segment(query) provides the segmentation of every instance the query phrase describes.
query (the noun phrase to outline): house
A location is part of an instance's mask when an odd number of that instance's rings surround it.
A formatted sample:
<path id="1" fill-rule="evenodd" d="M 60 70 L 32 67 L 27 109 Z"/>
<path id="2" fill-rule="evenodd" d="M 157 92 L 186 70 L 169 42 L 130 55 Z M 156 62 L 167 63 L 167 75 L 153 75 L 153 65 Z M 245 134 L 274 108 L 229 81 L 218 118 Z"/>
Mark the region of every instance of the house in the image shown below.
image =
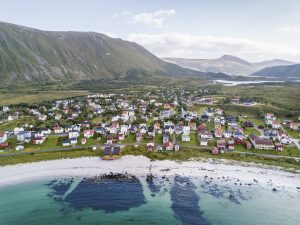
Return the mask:
<path id="1" fill-rule="evenodd" d="M 154 150 L 154 143 L 147 143 L 146 148 L 147 146 L 147 150 L 152 151 Z"/>
<path id="2" fill-rule="evenodd" d="M 249 150 L 253 147 L 252 146 L 250 142 L 249 141 L 245 141 L 244 144 L 245 148 Z"/>
<path id="3" fill-rule="evenodd" d="M 68 134 L 69 139 L 74 138 L 78 138 L 80 134 L 79 133 L 78 131 L 70 131 Z"/>
<path id="4" fill-rule="evenodd" d="M 244 139 L 244 136 L 242 132 L 240 131 L 236 131 L 231 135 L 235 138 L 240 139 Z"/>
<path id="5" fill-rule="evenodd" d="M 214 134 L 216 138 L 221 138 L 223 133 L 221 129 L 220 128 L 216 128 L 218 129 L 215 129 Z"/>
<path id="6" fill-rule="evenodd" d="M 164 133 L 163 136 L 163 143 L 169 142 L 169 135 L 166 133 Z"/>
<path id="7" fill-rule="evenodd" d="M 0 144 L 2 144 L 6 142 L 8 137 L 7 138 L 7 134 L 4 132 L 0 132 Z"/>
<path id="8" fill-rule="evenodd" d="M 250 140 L 255 149 L 260 149 L 267 150 L 274 149 L 274 145 L 272 141 L 257 137 L 255 134 L 250 134 L 249 137 Z"/>
<path id="9" fill-rule="evenodd" d="M 189 142 L 190 141 L 190 137 L 189 134 L 184 133 L 183 135 L 182 133 L 182 141 L 185 142 Z"/>
<path id="10" fill-rule="evenodd" d="M 221 128 L 222 124 L 221 121 L 215 121 L 214 123 L 215 129 L 220 128 Z"/>
<path id="11" fill-rule="evenodd" d="M 163 144 L 163 145 L 166 151 L 167 150 L 173 150 L 174 145 L 173 144 L 172 142 L 167 142 Z"/>
<path id="12" fill-rule="evenodd" d="M 215 146 L 214 146 L 211 151 L 212 154 L 215 155 L 219 154 L 219 151 L 217 147 Z"/>
<path id="13" fill-rule="evenodd" d="M 86 144 L 87 140 L 86 138 L 82 138 L 81 140 L 81 144 L 84 145 Z"/>
<path id="14" fill-rule="evenodd" d="M 234 150 L 235 148 L 235 144 L 234 140 L 229 140 L 227 144 L 228 149 L 230 150 Z"/>
<path id="15" fill-rule="evenodd" d="M 32 135 L 33 134 L 29 131 L 23 131 L 17 134 L 17 140 L 21 142 L 25 142 L 29 143 L 31 139 Z"/>
<path id="16" fill-rule="evenodd" d="M 139 133 L 136 133 L 136 141 L 138 142 L 142 141 L 143 136 L 141 132 L 137 132 Z"/>
<path id="17" fill-rule="evenodd" d="M 206 130 L 206 131 L 201 132 L 201 134 L 199 131 L 198 136 L 199 134 L 201 138 L 208 139 L 213 139 L 213 137 L 212 133 Z"/>
<path id="18" fill-rule="evenodd" d="M 64 129 L 61 127 L 57 127 L 59 126 L 55 127 L 54 126 L 53 130 L 55 134 L 60 134 L 64 132 Z"/>
<path id="19" fill-rule="evenodd" d="M 60 120 L 62 117 L 62 115 L 60 114 L 56 114 L 55 116 L 55 120 Z"/>
<path id="20" fill-rule="evenodd" d="M 208 140 L 203 138 L 201 138 L 200 141 L 200 145 L 203 146 L 207 146 L 208 144 Z"/>
<path id="21" fill-rule="evenodd" d="M 44 143 L 45 139 L 45 137 L 39 136 L 40 137 L 35 137 L 32 139 L 32 143 L 37 145 L 42 144 Z"/>
<path id="22" fill-rule="evenodd" d="M 283 151 L 284 145 L 279 143 L 276 143 L 275 146 L 275 150 L 279 151 Z"/>
<path id="23" fill-rule="evenodd" d="M 219 151 L 224 151 L 226 147 L 226 143 L 225 140 L 217 140 L 217 147 Z"/>
<path id="24" fill-rule="evenodd" d="M 72 145 L 78 144 L 77 143 L 77 137 L 71 137 L 73 138 L 69 138 L 71 146 Z"/>
<path id="25" fill-rule="evenodd" d="M 267 113 L 265 116 L 265 120 L 271 120 L 275 121 L 276 120 L 276 116 L 272 113 Z"/>
<path id="26" fill-rule="evenodd" d="M 106 132 L 106 131 L 105 127 L 99 126 L 98 128 L 97 126 L 95 132 L 98 134 L 104 135 Z"/>
<path id="27" fill-rule="evenodd" d="M 180 150 L 180 146 L 177 144 L 175 144 L 174 147 L 175 152 Z"/>
<path id="28" fill-rule="evenodd" d="M 226 130 L 223 132 L 224 139 L 225 138 L 231 138 L 232 137 L 232 133 L 230 131 Z"/>
<path id="29" fill-rule="evenodd" d="M 71 144 L 69 139 L 66 139 L 62 141 L 62 145 L 65 147 L 66 146 L 70 146 Z"/>
<path id="30" fill-rule="evenodd" d="M 118 135 L 118 140 L 122 141 L 123 140 L 125 139 L 125 134 L 123 132 L 119 132 Z"/>
<path id="31" fill-rule="evenodd" d="M 239 99 L 237 98 L 233 98 L 229 100 L 231 104 L 238 104 L 239 103 Z"/>
<path id="32" fill-rule="evenodd" d="M 83 131 L 83 136 L 86 138 L 90 138 L 94 136 L 94 130 L 90 129 L 86 130 Z"/>
<path id="33" fill-rule="evenodd" d="M 281 126 L 280 122 L 274 121 L 272 121 L 272 128 L 275 129 L 279 129 Z"/>
<path id="34" fill-rule="evenodd" d="M 86 121 L 85 121 L 81 123 L 81 127 L 86 128 L 90 128 L 90 122 Z"/>
<path id="35" fill-rule="evenodd" d="M 190 134 L 190 130 L 191 130 L 189 126 L 183 126 L 182 129 L 182 133 L 184 134 L 188 134 L 189 135 Z"/>
<path id="36" fill-rule="evenodd" d="M 46 121 L 47 117 L 46 115 L 42 114 L 41 113 L 38 117 L 38 120 L 42 121 Z"/>
<path id="37" fill-rule="evenodd" d="M 189 122 L 188 125 L 190 128 L 190 129 L 194 131 L 197 130 L 197 124 L 193 122 Z"/>
<path id="38" fill-rule="evenodd" d="M 15 147 L 16 152 L 17 151 L 24 150 L 24 146 L 20 145 L 19 145 Z"/>
<path id="39" fill-rule="evenodd" d="M 290 125 L 290 129 L 297 130 L 299 130 L 299 123 L 293 122 L 291 122 Z"/>
<path id="40" fill-rule="evenodd" d="M 243 127 L 254 127 L 254 125 L 252 121 L 247 121 L 249 120 L 245 121 L 244 120 Z"/>
<path id="41" fill-rule="evenodd" d="M 208 117 L 213 117 L 213 110 L 209 108 L 209 109 L 206 110 L 205 113 Z"/>
<path id="42" fill-rule="evenodd" d="M 25 130 L 24 129 L 23 127 L 18 127 L 14 128 L 14 135 L 16 135 L 21 132 Z"/>
<path id="43" fill-rule="evenodd" d="M 3 106 L 2 109 L 3 112 L 7 112 L 11 110 L 10 109 L 8 106 Z"/>
<path id="44" fill-rule="evenodd" d="M 157 130 L 161 129 L 160 128 L 160 123 L 156 122 L 154 125 L 154 129 Z"/>

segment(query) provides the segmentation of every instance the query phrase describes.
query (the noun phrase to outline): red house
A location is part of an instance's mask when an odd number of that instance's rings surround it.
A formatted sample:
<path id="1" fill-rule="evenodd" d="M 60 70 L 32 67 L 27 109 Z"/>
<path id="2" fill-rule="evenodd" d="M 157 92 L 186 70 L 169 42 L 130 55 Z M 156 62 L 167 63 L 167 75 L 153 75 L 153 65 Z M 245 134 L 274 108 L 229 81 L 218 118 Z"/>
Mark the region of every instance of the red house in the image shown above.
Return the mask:
<path id="1" fill-rule="evenodd" d="M 213 155 L 217 155 L 219 153 L 218 148 L 214 146 L 211 151 L 211 152 Z"/>

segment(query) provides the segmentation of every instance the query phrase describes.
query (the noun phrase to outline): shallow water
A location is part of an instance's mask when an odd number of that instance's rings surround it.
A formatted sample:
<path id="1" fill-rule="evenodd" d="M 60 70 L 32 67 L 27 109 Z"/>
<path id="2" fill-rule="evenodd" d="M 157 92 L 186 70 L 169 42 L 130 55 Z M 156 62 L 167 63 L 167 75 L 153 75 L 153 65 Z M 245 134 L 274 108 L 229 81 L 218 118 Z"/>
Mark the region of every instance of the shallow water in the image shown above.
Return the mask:
<path id="1" fill-rule="evenodd" d="M 247 185 L 240 183 L 229 183 L 221 179 L 214 181 L 208 177 L 198 177 L 191 178 L 179 176 L 171 177 L 138 177 L 126 175 L 107 175 L 90 178 L 64 178 L 23 182 L 19 184 L 0 188 L 0 225 L 8 225 L 63 224 L 67 225 L 76 224 L 136 224 L 140 225 L 147 224 L 176 224 L 257 225 L 272 225 L 276 224 L 285 225 L 299 225 L 300 192 L 272 191 L 271 187 L 263 188 L 258 184 Z"/>

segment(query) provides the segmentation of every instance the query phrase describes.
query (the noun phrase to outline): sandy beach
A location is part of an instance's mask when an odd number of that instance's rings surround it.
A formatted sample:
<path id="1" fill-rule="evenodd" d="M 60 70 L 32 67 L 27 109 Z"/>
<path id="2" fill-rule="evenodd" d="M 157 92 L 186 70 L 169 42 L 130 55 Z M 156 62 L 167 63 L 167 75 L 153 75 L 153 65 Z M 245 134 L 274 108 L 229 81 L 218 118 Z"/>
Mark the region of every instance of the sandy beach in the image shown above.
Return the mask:
<path id="1" fill-rule="evenodd" d="M 155 176 L 173 176 L 177 175 L 207 179 L 211 179 L 217 182 L 225 182 L 233 184 L 239 183 L 245 185 L 259 185 L 263 188 L 267 188 L 279 190 L 286 190 L 296 192 L 300 191 L 300 174 L 296 174 L 282 171 L 272 168 L 264 167 L 259 167 L 245 163 L 241 165 L 232 163 L 209 161 L 189 161 L 185 162 L 165 161 L 151 161 L 147 158 L 142 156 L 125 156 L 120 159 L 112 161 L 106 161 L 96 157 L 88 157 L 72 159 L 65 159 L 7 166 L 0 167 L 0 186 L 7 185 L 11 185 L 20 182 L 28 181 L 46 178 L 71 177 L 91 177 L 103 174 L 114 173 L 128 173 L 140 177 L 147 176 L 150 172 Z"/>

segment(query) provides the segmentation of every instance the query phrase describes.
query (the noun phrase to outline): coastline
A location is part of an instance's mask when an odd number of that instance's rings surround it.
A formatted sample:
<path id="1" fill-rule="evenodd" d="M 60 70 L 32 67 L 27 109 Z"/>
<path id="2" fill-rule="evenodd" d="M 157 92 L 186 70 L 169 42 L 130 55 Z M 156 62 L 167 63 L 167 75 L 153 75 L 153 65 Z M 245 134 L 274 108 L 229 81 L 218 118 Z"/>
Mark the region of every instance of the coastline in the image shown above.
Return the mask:
<path id="1" fill-rule="evenodd" d="M 272 190 L 285 191 L 299 192 L 300 184 L 300 174 L 283 171 L 273 166 L 259 165 L 252 163 L 242 163 L 229 160 L 216 160 L 206 159 L 201 161 L 195 160 L 180 162 L 168 160 L 158 161 L 153 161 L 143 156 L 124 156 L 120 159 L 112 161 L 101 160 L 99 157 L 86 157 L 70 159 L 64 159 L 36 162 L 23 164 L 11 165 L 0 167 L 0 187 L 12 185 L 22 182 L 31 181 L 48 178 L 73 177 L 92 177 L 103 174 L 116 173 L 126 173 L 134 175 L 138 177 L 145 177 L 150 173 L 156 176 L 162 176 L 173 177 L 176 175 L 205 179 L 209 178 L 217 182 L 223 182 L 224 178 L 228 184 L 236 185 L 237 182 L 242 185 L 252 186 L 258 186 Z"/>

